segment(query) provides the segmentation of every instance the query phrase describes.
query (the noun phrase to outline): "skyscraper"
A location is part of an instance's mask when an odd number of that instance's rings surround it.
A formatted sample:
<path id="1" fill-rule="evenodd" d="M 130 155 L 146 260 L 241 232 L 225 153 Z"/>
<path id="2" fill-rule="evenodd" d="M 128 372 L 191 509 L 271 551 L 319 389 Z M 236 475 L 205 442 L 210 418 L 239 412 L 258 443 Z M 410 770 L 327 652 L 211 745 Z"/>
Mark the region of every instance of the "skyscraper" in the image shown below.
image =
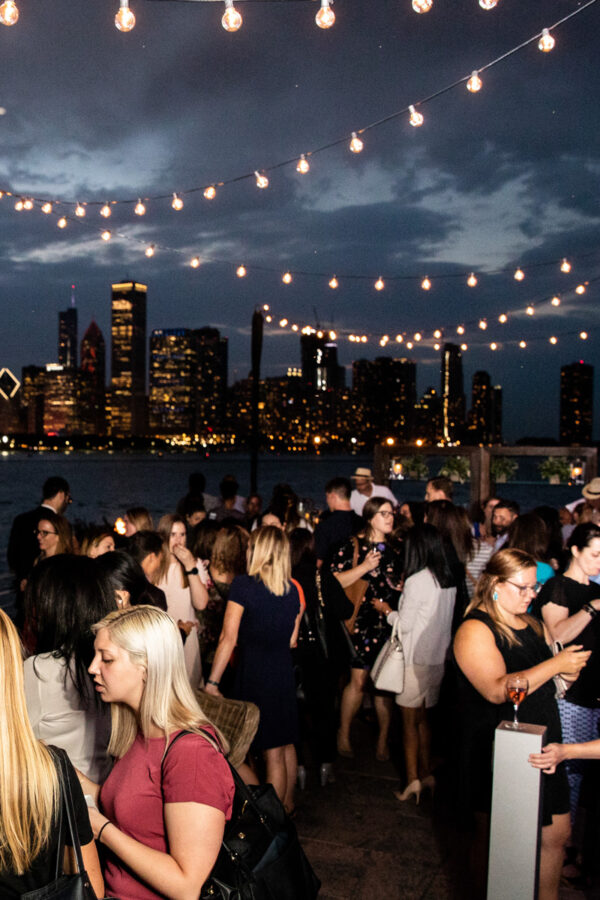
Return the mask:
<path id="1" fill-rule="evenodd" d="M 593 366 L 580 361 L 561 367 L 560 396 L 560 443 L 570 445 L 583 445 L 592 443 L 593 419 L 593 388 L 594 370 Z"/>
<path id="2" fill-rule="evenodd" d="M 474 373 L 472 381 L 472 393 L 471 408 L 469 416 L 469 441 L 474 444 L 490 444 L 492 396 L 492 388 L 489 373 L 485 371 L 479 370 Z"/>
<path id="3" fill-rule="evenodd" d="M 84 376 L 86 387 L 93 409 L 93 429 L 95 434 L 103 434 L 105 429 L 106 361 L 105 342 L 101 331 L 96 322 L 92 320 L 82 339 L 80 349 L 81 370 Z"/>
<path id="4" fill-rule="evenodd" d="M 58 363 L 66 367 L 77 367 L 77 341 L 78 319 L 77 310 L 74 304 L 74 295 L 72 295 L 72 306 L 65 310 L 59 313 Z"/>
<path id="5" fill-rule="evenodd" d="M 224 425 L 226 407 L 228 374 L 228 339 L 221 336 L 219 330 L 210 327 L 193 330 L 193 337 L 197 359 L 197 366 L 195 388 L 195 430 L 200 433 L 207 428 L 218 430 Z"/>
<path id="6" fill-rule="evenodd" d="M 301 335 L 301 353 L 302 379 L 304 386 L 315 391 L 336 389 L 345 387 L 345 369 L 338 364 L 337 345 L 329 332 L 318 332 Z"/>
<path id="7" fill-rule="evenodd" d="M 460 442 L 463 438 L 465 427 L 465 398 L 463 384 L 462 355 L 459 346 L 452 343 L 445 343 L 442 350 L 441 365 L 442 424 L 442 441 L 449 444 Z"/>
<path id="8" fill-rule="evenodd" d="M 146 430 L 146 399 L 145 395 L 146 373 L 146 312 L 147 286 L 129 281 L 112 285 L 111 366 L 111 382 L 108 409 L 108 427 L 111 434 L 127 436 L 144 434 Z"/>
<path id="9" fill-rule="evenodd" d="M 197 367 L 197 354 L 193 332 L 188 329 L 162 329 L 152 331 L 150 342 L 149 420 L 152 434 L 193 434 L 195 425 L 195 387 Z"/>

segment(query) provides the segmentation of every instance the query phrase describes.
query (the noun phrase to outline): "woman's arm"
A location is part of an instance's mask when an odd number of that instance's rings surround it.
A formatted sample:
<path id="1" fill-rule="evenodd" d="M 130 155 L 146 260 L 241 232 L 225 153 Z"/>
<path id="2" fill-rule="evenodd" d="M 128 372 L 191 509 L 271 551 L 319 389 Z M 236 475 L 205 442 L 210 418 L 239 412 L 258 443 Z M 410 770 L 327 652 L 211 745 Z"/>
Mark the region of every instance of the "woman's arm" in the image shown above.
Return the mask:
<path id="1" fill-rule="evenodd" d="M 225 612 L 224 620 L 209 679 L 218 683 L 214 684 L 207 683 L 205 689 L 207 693 L 219 695 L 218 685 L 237 642 L 240 624 L 244 611 L 244 607 L 234 601 L 228 601 Z"/>
<path id="2" fill-rule="evenodd" d="M 543 770 L 548 774 L 552 774 L 560 763 L 568 759 L 600 759 L 600 738 L 589 742 L 564 744 L 556 743 L 551 743 L 545 746 L 539 754 L 530 754 L 529 761 L 532 766 Z"/>
<path id="3" fill-rule="evenodd" d="M 97 898 L 104 898 L 104 884 L 97 850 L 95 841 L 93 839 L 90 843 L 81 846 L 81 849 L 85 871 L 86 871 Z M 65 862 L 64 871 L 68 873 L 74 873 L 78 872 L 75 850 L 71 847 L 65 847 Z"/>
<path id="4" fill-rule="evenodd" d="M 164 804 L 164 811 L 169 853 L 154 850 L 122 832 L 104 816 L 94 810 L 90 810 L 90 819 L 95 837 L 103 827 L 100 843 L 105 845 L 142 880 L 146 882 L 155 890 L 171 900 L 198 900 L 202 886 L 210 874 L 220 849 L 224 832 L 225 816 L 223 812 L 213 807 L 194 802 L 179 802 Z"/>
<path id="5" fill-rule="evenodd" d="M 343 589 L 348 587 L 378 566 L 382 555 L 376 551 L 371 550 L 366 555 L 364 561 L 353 568 L 343 571 L 333 573 Z"/>
<path id="6" fill-rule="evenodd" d="M 500 704 L 507 701 L 506 684 L 509 673 L 506 670 L 505 662 L 497 647 L 491 630 L 484 623 L 474 620 L 470 620 L 463 623 L 458 630 L 454 642 L 454 651 L 457 662 L 465 676 L 482 696 L 491 703 Z M 580 645 L 575 645 L 530 668 L 518 673 L 528 678 L 530 695 L 555 675 L 562 673 L 577 674 L 585 665 L 590 655 L 590 651 L 582 651 Z"/>
<path id="7" fill-rule="evenodd" d="M 208 603 L 208 592 L 199 574 L 187 574 L 192 604 L 194 608 L 200 611 L 204 610 Z M 198 568 L 198 564 L 202 565 L 187 547 L 177 546 L 173 550 L 173 554 L 178 560 L 183 567 L 184 571 L 188 573 L 194 568 Z"/>
<path id="8" fill-rule="evenodd" d="M 592 619 L 592 615 L 583 608 L 569 617 L 567 607 L 550 602 L 543 606 L 541 611 L 543 620 L 550 632 L 552 639 L 565 643 L 573 641 L 584 629 Z M 600 610 L 600 600 L 596 599 L 589 603 L 595 610 Z"/>
<path id="9" fill-rule="evenodd" d="M 97 804 L 100 790 L 100 785 L 93 782 L 78 769 L 74 767 L 78 779 L 80 783 L 84 795 L 91 795 L 93 798 L 95 803 Z"/>

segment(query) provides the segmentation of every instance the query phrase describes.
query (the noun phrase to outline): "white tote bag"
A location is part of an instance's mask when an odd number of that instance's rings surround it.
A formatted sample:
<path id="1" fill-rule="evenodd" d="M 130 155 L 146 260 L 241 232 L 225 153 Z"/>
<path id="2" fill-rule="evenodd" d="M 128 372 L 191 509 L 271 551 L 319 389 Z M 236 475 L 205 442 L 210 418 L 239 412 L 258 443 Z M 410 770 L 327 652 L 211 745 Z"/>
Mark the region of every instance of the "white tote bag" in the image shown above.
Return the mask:
<path id="1" fill-rule="evenodd" d="M 405 665 L 403 648 L 399 628 L 399 616 L 394 623 L 391 636 L 385 643 L 378 655 L 376 660 L 371 670 L 371 678 L 376 689 L 387 691 L 397 694 L 401 693 L 404 688 Z"/>

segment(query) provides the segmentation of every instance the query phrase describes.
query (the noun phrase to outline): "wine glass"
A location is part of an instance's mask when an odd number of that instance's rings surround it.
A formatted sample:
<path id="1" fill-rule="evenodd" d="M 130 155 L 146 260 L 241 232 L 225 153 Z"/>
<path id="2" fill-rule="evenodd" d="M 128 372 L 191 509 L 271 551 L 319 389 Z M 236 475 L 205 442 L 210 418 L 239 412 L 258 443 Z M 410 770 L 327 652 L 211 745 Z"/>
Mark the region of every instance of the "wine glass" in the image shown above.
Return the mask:
<path id="1" fill-rule="evenodd" d="M 506 684 L 506 689 L 509 700 L 513 705 L 514 713 L 513 728 L 518 729 L 519 725 L 518 718 L 518 710 L 520 703 L 524 700 L 528 693 L 529 685 L 527 678 L 521 675 L 510 675 Z"/>

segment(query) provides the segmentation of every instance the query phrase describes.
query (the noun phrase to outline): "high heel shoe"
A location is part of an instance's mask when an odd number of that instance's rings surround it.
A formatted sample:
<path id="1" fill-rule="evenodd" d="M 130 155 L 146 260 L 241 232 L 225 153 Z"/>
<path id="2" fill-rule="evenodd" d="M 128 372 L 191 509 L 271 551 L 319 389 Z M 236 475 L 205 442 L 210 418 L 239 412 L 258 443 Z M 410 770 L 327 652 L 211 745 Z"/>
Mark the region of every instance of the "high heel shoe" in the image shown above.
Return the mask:
<path id="1" fill-rule="evenodd" d="M 422 779 L 421 780 L 421 784 L 422 790 L 430 789 L 432 797 L 434 796 L 436 785 L 436 780 L 434 775 L 429 775 Z"/>
<path id="2" fill-rule="evenodd" d="M 325 787 L 326 785 L 335 781 L 335 777 L 334 777 L 331 763 L 322 763 L 319 770 L 320 780 L 321 787 Z"/>
<path id="3" fill-rule="evenodd" d="M 340 756 L 347 759 L 354 759 L 354 752 L 349 742 L 342 741 L 341 734 L 338 730 L 337 735 L 337 751 Z"/>
<path id="4" fill-rule="evenodd" d="M 410 783 L 402 793 L 398 791 L 394 792 L 395 797 L 400 801 L 404 802 L 409 799 L 413 795 L 415 795 L 416 805 L 419 805 L 420 796 L 422 787 L 421 781 L 419 779 L 415 779 Z"/>
<path id="5" fill-rule="evenodd" d="M 304 790 L 306 787 L 307 774 L 306 769 L 303 765 L 298 765 L 297 770 L 297 785 L 300 790 Z"/>

